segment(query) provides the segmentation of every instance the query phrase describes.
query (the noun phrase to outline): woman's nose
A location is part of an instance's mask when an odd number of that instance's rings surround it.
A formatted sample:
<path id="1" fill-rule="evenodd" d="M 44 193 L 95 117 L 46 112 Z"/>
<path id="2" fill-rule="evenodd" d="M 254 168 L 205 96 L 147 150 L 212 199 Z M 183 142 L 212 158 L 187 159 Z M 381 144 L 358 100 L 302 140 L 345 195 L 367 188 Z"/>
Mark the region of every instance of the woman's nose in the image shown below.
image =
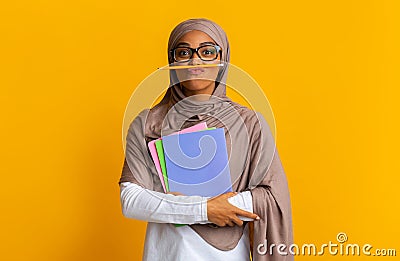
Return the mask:
<path id="1" fill-rule="evenodd" d="M 189 64 L 201 64 L 202 62 L 200 58 L 199 57 L 196 52 L 194 52 L 191 59 L 190 58 Z"/>

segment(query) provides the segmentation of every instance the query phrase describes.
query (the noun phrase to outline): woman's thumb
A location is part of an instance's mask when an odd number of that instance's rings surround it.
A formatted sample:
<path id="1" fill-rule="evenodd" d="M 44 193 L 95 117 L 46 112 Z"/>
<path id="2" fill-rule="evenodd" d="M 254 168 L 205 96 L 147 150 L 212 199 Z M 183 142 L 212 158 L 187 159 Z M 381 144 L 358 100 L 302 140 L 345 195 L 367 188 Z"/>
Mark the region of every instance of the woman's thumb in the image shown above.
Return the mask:
<path id="1" fill-rule="evenodd" d="M 235 196 L 238 192 L 228 192 L 224 194 L 226 197 L 227 198 Z"/>

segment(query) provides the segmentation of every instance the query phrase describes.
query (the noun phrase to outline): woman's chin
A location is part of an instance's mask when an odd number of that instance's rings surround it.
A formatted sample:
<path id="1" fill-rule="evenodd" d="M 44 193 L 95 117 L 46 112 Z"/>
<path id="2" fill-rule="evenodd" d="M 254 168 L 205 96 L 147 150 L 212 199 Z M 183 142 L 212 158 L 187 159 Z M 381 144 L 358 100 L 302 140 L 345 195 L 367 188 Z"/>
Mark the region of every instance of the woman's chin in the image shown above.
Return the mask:
<path id="1" fill-rule="evenodd" d="M 195 92 L 203 93 L 206 92 L 210 91 L 211 88 L 212 90 L 214 86 L 213 82 L 211 82 L 208 80 L 191 80 L 183 82 L 180 84 L 184 87 L 183 88 L 192 93 Z"/>

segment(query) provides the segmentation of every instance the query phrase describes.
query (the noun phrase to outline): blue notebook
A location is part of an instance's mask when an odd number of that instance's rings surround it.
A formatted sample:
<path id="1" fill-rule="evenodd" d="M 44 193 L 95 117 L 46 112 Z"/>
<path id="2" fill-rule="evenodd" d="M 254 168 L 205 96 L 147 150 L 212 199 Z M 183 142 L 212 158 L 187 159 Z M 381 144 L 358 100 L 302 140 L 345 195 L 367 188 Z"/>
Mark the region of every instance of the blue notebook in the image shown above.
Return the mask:
<path id="1" fill-rule="evenodd" d="M 210 197 L 232 191 L 232 187 L 224 129 L 222 128 L 167 136 L 162 137 L 163 146 L 169 186 L 170 191 L 179 192 L 185 195 L 191 195 L 206 196 Z"/>

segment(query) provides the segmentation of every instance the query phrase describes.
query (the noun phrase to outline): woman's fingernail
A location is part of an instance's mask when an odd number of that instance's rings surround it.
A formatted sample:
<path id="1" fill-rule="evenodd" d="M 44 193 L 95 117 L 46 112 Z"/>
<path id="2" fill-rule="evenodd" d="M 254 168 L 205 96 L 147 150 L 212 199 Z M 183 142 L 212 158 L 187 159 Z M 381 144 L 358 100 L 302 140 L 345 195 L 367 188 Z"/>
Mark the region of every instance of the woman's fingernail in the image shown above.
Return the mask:
<path id="1" fill-rule="evenodd" d="M 258 216 L 257 215 L 256 220 L 260 220 L 260 217 Z"/>

